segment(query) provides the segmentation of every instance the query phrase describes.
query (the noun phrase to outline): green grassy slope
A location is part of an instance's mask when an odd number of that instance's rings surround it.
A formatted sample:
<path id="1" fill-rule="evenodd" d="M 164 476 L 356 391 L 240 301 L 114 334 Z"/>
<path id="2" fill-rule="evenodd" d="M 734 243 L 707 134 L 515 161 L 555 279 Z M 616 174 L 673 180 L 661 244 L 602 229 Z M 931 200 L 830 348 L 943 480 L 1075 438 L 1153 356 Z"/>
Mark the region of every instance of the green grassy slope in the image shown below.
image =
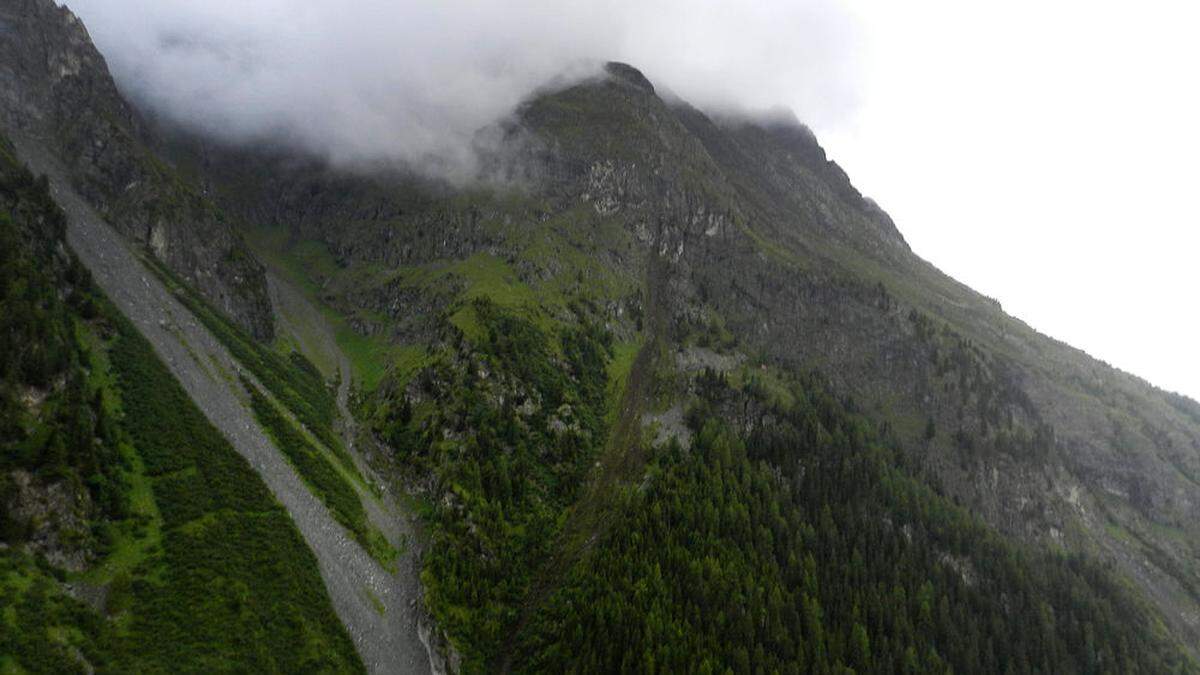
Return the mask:
<path id="1" fill-rule="evenodd" d="M 396 553 L 383 536 L 368 520 L 361 500 L 377 498 L 361 474 L 334 428 L 338 412 L 333 393 L 311 361 L 298 351 L 291 351 L 284 355 L 255 340 L 229 321 L 167 270 L 148 261 L 175 294 L 257 379 L 290 415 L 285 414 L 247 378 L 240 377 L 253 413 L 308 486 L 373 557 L 388 566 L 395 560 Z"/>
<path id="2" fill-rule="evenodd" d="M 351 644 L 330 606 L 313 557 L 286 514 L 246 464 L 192 404 L 144 340 L 125 323 L 114 346 L 113 357 L 132 440 L 144 462 L 163 521 L 163 548 L 136 569 L 143 576 L 132 583 L 130 634 L 131 668 L 142 662 L 170 671 L 174 664 L 196 664 L 198 671 L 245 667 L 287 671 L 312 669 L 355 670 L 361 668 Z"/>

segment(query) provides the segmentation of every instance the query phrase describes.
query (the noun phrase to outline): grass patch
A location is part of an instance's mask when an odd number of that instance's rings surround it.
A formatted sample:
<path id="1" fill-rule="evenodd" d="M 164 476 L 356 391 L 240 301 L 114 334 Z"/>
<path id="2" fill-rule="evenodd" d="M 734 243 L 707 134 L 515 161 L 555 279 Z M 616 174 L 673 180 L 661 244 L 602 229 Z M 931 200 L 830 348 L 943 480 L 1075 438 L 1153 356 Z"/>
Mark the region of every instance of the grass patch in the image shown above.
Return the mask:
<path id="1" fill-rule="evenodd" d="M 387 364 L 395 348 L 384 339 L 376 336 L 364 336 L 357 333 L 343 320 L 337 317 L 330 309 L 325 312 L 334 325 L 335 342 L 350 362 L 355 380 L 364 391 L 371 392 L 377 388 L 387 371 Z"/>
<path id="2" fill-rule="evenodd" d="M 482 253 L 478 253 L 452 265 L 446 270 L 464 278 L 469 284 L 462 298 L 469 301 L 485 296 L 498 306 L 534 314 L 541 314 L 539 298 L 528 285 L 521 281 L 507 263 L 495 256 Z"/>
<path id="3" fill-rule="evenodd" d="M 381 616 L 386 614 L 387 608 L 377 595 L 368 588 L 364 586 L 363 588 L 363 592 L 375 611 Z"/>
<path id="4" fill-rule="evenodd" d="M 319 325 L 314 325 L 314 319 L 323 321 L 323 317 L 316 318 L 298 313 L 286 302 L 276 304 L 275 310 L 285 318 L 283 322 L 285 330 L 278 331 L 271 346 L 276 353 L 285 358 L 289 357 L 292 352 L 302 353 L 317 369 L 326 380 L 336 379 L 339 375 L 337 355 L 323 348 Z"/>
<path id="5" fill-rule="evenodd" d="M 114 590 L 128 595 L 109 599 L 130 608 L 131 617 L 115 662 L 125 671 L 175 671 L 181 666 L 209 671 L 244 669 L 273 671 L 318 670 L 360 672 L 363 668 L 327 597 L 314 558 L 287 515 L 247 463 L 197 409 L 132 325 L 122 319 L 111 354 L 117 376 L 126 426 L 161 515 L 161 545 L 153 547 L 151 556 L 136 566 L 133 582 Z"/>
<path id="6" fill-rule="evenodd" d="M 306 270 L 324 277 L 332 276 L 337 273 L 339 269 L 336 261 L 326 245 L 322 242 L 309 240 L 300 242 L 293 246 L 289 252 L 289 256 L 297 265 Z"/>
<path id="7" fill-rule="evenodd" d="M 126 475 L 128 488 L 129 518 L 106 524 L 110 544 L 108 554 L 101 563 L 87 572 L 83 577 L 88 583 L 107 584 L 121 577 L 133 574 L 139 564 L 161 546 L 162 534 L 162 518 L 154 498 L 153 486 L 140 457 L 133 447 L 123 443 L 119 450 L 130 468 Z"/>
<path id="8" fill-rule="evenodd" d="M 419 371 L 432 363 L 432 358 L 427 348 L 420 345 L 405 345 L 396 348 L 394 355 L 392 376 L 395 380 L 398 386 L 403 386 Z"/>
<path id="9" fill-rule="evenodd" d="M 496 256 L 484 253 L 477 253 L 465 259 L 450 262 L 440 261 L 407 271 L 404 275 L 406 285 L 430 291 L 440 286 L 452 286 L 460 280 L 463 288 L 457 295 L 449 320 L 471 340 L 477 341 L 485 338 L 475 312 L 475 300 L 485 300 L 513 315 L 528 320 L 544 331 L 553 331 L 554 322 L 548 311 L 552 307 L 565 305 L 554 293 L 539 293 L 521 280 L 509 264 Z"/>
<path id="10" fill-rule="evenodd" d="M 621 342 L 613 344 L 611 360 L 607 363 L 607 395 L 606 426 L 610 428 L 615 422 L 619 411 L 618 404 L 625 390 L 633 364 L 642 345 L 642 340 L 637 341 Z"/>
<path id="11" fill-rule="evenodd" d="M 345 318 L 320 300 L 323 286 L 330 281 L 355 271 L 341 269 L 323 242 L 305 241 L 289 244 L 290 235 L 286 227 L 261 226 L 247 230 L 248 239 L 258 255 L 270 264 L 281 275 L 296 286 L 320 312 L 333 329 L 335 342 L 350 362 L 355 382 L 366 392 L 374 391 L 386 373 L 393 346 L 382 336 L 364 336 L 354 331 Z"/>

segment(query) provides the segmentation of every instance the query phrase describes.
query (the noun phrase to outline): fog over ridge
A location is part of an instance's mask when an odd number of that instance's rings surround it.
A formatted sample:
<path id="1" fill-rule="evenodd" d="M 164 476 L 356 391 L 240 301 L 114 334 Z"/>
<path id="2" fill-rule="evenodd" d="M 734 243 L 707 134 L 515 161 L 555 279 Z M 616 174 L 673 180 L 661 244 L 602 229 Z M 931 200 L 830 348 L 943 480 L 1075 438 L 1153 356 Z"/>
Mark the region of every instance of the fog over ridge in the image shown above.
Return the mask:
<path id="1" fill-rule="evenodd" d="M 628 0 L 494 3 L 459 0 L 431 3 L 372 0 L 263 0 L 249 3 L 232 0 L 67 0 L 64 4 L 81 16 L 123 90 L 140 104 L 201 131 L 232 141 L 285 137 L 336 162 L 396 160 L 433 173 L 461 176 L 473 167 L 472 139 L 477 130 L 504 117 L 537 88 L 552 80 L 593 75 L 607 59 L 629 62 L 681 97 L 701 107 L 767 108 L 785 102 L 805 121 L 837 118 L 854 110 L 854 24 L 845 10 L 826 0 L 733 7 L 712 1 L 643 3 Z"/>

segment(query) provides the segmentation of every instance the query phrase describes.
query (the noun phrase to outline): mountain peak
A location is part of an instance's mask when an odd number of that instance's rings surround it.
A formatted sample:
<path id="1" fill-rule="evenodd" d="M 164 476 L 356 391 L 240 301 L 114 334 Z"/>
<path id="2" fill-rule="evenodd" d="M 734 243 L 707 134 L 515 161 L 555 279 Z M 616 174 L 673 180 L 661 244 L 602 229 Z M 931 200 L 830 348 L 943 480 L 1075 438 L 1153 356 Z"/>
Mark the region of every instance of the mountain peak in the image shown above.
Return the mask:
<path id="1" fill-rule="evenodd" d="M 623 81 L 651 93 L 655 93 L 655 89 L 652 83 L 645 77 L 643 73 L 636 68 L 628 64 L 616 61 L 605 63 L 605 70 L 612 78 Z"/>

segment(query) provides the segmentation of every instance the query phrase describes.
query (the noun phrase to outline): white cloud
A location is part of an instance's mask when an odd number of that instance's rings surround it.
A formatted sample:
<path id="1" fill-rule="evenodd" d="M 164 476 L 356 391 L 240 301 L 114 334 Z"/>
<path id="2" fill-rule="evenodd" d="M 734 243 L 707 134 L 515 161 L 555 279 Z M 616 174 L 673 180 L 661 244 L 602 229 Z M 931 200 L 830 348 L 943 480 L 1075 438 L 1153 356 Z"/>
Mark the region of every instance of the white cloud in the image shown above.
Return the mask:
<path id="1" fill-rule="evenodd" d="M 736 101 L 752 106 L 775 103 L 785 90 L 802 115 L 825 120 L 841 114 L 852 104 L 848 73 L 852 66 L 852 26 L 847 12 L 826 1 L 734 5 L 712 1 L 502 2 L 459 0 L 428 2 L 301 0 L 69 0 L 68 5 L 82 17 L 121 85 L 140 100 L 209 131 L 240 139 L 282 132 L 336 159 L 397 158 L 419 165 L 434 159 L 456 168 L 470 163 L 469 140 L 477 129 L 503 116 L 538 86 L 565 72 L 584 72 L 607 60 L 626 60 L 694 102 Z"/>

